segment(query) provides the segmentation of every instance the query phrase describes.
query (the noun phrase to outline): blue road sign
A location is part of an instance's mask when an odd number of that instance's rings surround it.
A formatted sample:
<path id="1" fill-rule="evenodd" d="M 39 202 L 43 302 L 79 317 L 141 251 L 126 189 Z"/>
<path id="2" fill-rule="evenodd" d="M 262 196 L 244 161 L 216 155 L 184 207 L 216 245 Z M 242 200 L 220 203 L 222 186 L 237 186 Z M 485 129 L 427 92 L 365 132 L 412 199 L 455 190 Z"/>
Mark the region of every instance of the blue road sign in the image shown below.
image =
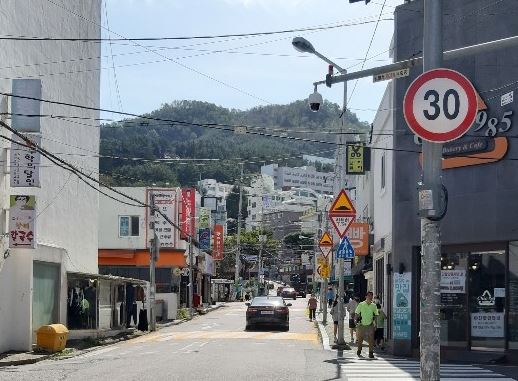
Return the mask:
<path id="1" fill-rule="evenodd" d="M 347 236 L 341 240 L 341 241 L 337 251 L 336 257 L 339 258 L 349 259 L 354 258 L 355 254 L 354 249 L 351 244 Z"/>

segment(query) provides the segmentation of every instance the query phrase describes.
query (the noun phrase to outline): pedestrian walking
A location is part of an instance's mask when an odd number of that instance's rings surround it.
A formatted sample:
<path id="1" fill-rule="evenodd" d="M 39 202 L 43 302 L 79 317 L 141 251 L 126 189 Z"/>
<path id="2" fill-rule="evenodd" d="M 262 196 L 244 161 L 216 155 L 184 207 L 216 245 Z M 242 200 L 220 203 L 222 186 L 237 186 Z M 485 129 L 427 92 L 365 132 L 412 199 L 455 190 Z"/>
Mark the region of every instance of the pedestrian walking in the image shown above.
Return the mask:
<path id="1" fill-rule="evenodd" d="M 378 315 L 378 310 L 376 306 L 372 301 L 373 297 L 373 293 L 369 291 L 366 295 L 366 300 L 358 304 L 355 311 L 357 318 L 357 356 L 361 358 L 363 340 L 366 339 L 369 346 L 369 358 L 374 358 L 373 350 L 374 346 L 375 319 Z"/>
<path id="2" fill-rule="evenodd" d="M 376 317 L 375 321 L 376 325 L 375 336 L 374 334 L 375 345 L 378 346 L 383 350 L 385 349 L 384 344 L 385 344 L 384 339 L 384 328 L 386 317 L 386 315 L 382 309 L 381 303 L 380 305 L 379 303 L 375 306 L 377 306 L 378 314 Z"/>
<path id="3" fill-rule="evenodd" d="M 314 294 L 311 294 L 311 296 L 308 301 L 307 305 L 309 310 L 309 318 L 311 322 L 314 319 L 316 319 L 316 311 L 318 303 L 316 298 Z"/>
<path id="4" fill-rule="evenodd" d="M 351 343 L 354 343 L 354 334 L 356 329 L 355 312 L 358 305 L 359 299 L 359 298 L 356 294 L 354 297 L 349 300 L 346 307 L 349 314 L 349 326 L 351 339 Z"/>
<path id="5" fill-rule="evenodd" d="M 335 298 L 334 295 L 334 291 L 332 286 L 329 286 L 326 295 L 327 299 L 329 308 L 330 308 L 334 305 L 333 304 Z"/>

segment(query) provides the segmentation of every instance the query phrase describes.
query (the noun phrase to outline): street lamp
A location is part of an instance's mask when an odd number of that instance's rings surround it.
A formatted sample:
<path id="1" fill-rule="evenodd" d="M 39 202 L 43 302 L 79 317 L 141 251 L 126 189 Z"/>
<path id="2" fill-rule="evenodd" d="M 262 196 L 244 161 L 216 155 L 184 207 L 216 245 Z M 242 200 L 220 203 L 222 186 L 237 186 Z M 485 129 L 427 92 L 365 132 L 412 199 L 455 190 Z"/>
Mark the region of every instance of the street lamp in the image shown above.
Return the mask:
<path id="1" fill-rule="evenodd" d="M 346 120 L 347 96 L 347 81 L 344 81 L 343 109 L 342 114 L 342 125 L 340 133 L 338 137 L 337 158 L 335 168 L 336 175 L 335 178 L 335 194 L 338 194 L 341 188 L 345 185 L 344 176 L 346 165 L 345 160 L 344 143 L 344 127 Z M 339 257 L 338 264 L 339 283 L 338 290 L 338 309 L 339 313 L 338 320 L 338 329 L 337 346 L 346 347 L 344 336 L 344 318 L 343 314 L 344 308 L 344 259 Z M 313 54 L 332 66 L 329 71 L 329 74 L 332 74 L 332 67 L 334 67 L 343 75 L 347 74 L 347 70 L 341 67 L 337 64 L 317 51 L 309 41 L 302 37 L 295 37 L 292 41 L 293 47 L 300 52 Z M 326 317 L 327 311 L 327 304 L 324 304 L 324 317 Z M 327 279 L 324 279 L 324 290 L 327 290 Z M 310 98 L 310 108 L 315 111 L 312 103 Z"/>

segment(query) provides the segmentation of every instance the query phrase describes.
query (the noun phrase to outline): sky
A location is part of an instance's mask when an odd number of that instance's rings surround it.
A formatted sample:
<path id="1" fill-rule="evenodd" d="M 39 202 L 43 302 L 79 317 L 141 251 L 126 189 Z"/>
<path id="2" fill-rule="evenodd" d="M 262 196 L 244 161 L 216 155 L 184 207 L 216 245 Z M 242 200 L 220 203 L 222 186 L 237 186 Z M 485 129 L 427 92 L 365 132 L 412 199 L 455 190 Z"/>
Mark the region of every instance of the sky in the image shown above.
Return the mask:
<path id="1" fill-rule="evenodd" d="M 389 50 L 393 32 L 393 9 L 404 0 L 373 0 L 367 5 L 363 2 L 350 4 L 347 0 L 104 0 L 103 15 L 103 26 L 115 33 L 103 29 L 103 38 L 169 37 L 236 34 L 276 31 L 327 26 L 335 26 L 329 29 L 251 37 L 134 42 L 118 41 L 103 43 L 101 102 L 104 108 L 139 114 L 151 111 L 175 100 L 197 100 L 210 102 L 224 107 L 243 110 L 270 104 L 286 104 L 299 99 L 306 99 L 313 90 L 313 82 L 324 79 L 328 69 L 328 64 L 313 55 L 299 53 L 291 45 L 292 37 L 301 36 L 311 41 L 315 49 L 350 72 L 386 64 L 390 63 Z M 349 108 L 363 121 L 372 122 L 387 82 L 373 83 L 370 77 L 349 84 Z M 330 89 L 322 85 L 318 90 L 326 100 L 341 104 L 343 100 L 343 85 L 337 84 Z"/>

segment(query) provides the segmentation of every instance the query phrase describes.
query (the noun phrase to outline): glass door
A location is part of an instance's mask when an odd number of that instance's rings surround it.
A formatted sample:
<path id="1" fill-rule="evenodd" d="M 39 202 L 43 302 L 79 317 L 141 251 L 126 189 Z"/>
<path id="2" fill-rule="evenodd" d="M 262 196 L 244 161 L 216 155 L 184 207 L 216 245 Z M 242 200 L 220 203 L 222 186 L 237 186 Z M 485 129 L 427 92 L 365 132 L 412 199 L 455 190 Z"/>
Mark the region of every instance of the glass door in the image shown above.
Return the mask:
<path id="1" fill-rule="evenodd" d="M 467 293 L 466 274 L 468 263 L 468 253 L 464 252 L 458 253 L 443 253 L 441 256 L 441 308 L 440 312 L 441 322 L 441 346 L 450 347 L 468 348 L 468 317 L 467 302 L 468 298 Z"/>
<path id="2" fill-rule="evenodd" d="M 505 350 L 505 318 L 506 294 L 505 290 L 506 274 L 506 251 L 496 251 L 471 252 L 469 256 L 468 270 L 469 294 L 470 329 L 471 349 L 492 349 Z"/>

